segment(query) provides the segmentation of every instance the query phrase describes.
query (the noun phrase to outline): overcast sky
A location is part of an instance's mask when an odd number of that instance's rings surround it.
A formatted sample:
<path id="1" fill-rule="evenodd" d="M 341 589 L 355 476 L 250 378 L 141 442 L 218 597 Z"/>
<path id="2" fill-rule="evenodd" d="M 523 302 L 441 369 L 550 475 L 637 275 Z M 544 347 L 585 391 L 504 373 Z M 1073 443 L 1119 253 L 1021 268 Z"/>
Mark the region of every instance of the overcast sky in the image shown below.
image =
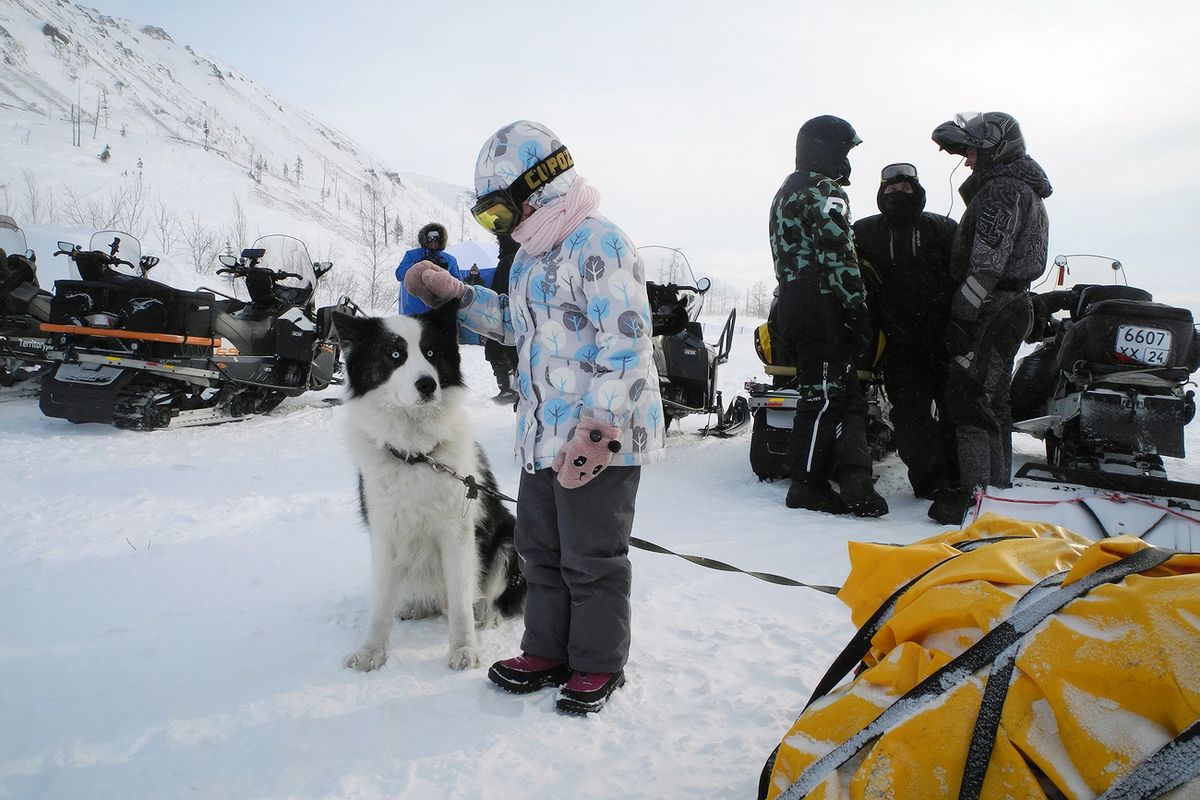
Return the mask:
<path id="1" fill-rule="evenodd" d="M 342 3 L 271 0 L 88 0 L 102 11 L 164 28 L 177 40 L 226 60 L 280 95 L 346 132 L 396 168 L 470 186 L 476 153 L 492 131 L 519 117 L 545 122 L 572 149 L 578 171 L 603 193 L 601 209 L 640 244 L 670 244 L 686 250 L 697 272 L 744 285 L 773 280 L 766 232 L 769 201 L 793 166 L 795 131 L 809 117 L 829 113 L 849 119 L 865 142 L 853 152 L 852 215 L 874 214 L 879 169 L 889 161 L 915 162 L 929 194 L 928 210 L 961 215 L 955 189 L 969 173 L 928 138 L 934 126 L 963 110 L 1005 110 L 1020 120 L 1031 155 L 1044 166 L 1056 190 L 1049 202 L 1052 253 L 1101 253 L 1121 259 L 1132 282 L 1200 309 L 1195 227 L 1200 220 L 1200 75 L 1200 6 L 1192 2 L 852 2 L 654 2 L 647 0 L 506 3 L 363 0 Z M 1074 263 L 1101 273 L 1101 264 Z"/>

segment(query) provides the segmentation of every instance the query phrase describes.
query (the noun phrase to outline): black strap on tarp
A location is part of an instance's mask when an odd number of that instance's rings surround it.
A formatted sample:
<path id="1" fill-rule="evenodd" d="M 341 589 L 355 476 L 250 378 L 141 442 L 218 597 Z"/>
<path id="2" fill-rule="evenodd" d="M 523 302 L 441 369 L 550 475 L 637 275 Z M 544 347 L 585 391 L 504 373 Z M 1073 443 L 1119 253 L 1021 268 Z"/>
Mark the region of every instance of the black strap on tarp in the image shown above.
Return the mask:
<path id="1" fill-rule="evenodd" d="M 1019 640 L 1006 648 L 995 660 L 989 673 L 966 756 L 963 777 L 960 783 L 959 800 L 978 800 L 990 762 L 1001 719 L 1003 708 L 1010 686 L 1020 645 Z M 1035 590 L 1042 590 L 1051 585 L 1060 585 L 1066 574 L 1061 572 L 1050 576 L 1031 588 L 1023 597 L 1031 597 Z"/>
<path id="2" fill-rule="evenodd" d="M 841 587 L 834 586 L 809 584 L 801 582 L 782 576 L 766 573 L 746 570 L 706 557 L 676 553 L 666 548 L 651 542 L 635 537 L 631 537 L 631 546 L 647 551 L 674 556 L 704 567 L 720 571 L 735 572 L 748 575 L 767 582 L 781 585 L 814 589 L 827 594 L 836 595 Z"/>
<path id="3" fill-rule="evenodd" d="M 1198 720 L 1165 745 L 1098 796 L 1096 800 L 1151 800 L 1200 777 L 1200 720 Z"/>
<path id="4" fill-rule="evenodd" d="M 1033 540 L 1027 536 L 1000 536 L 961 542 L 950 546 L 960 551 L 933 565 L 898 589 L 882 603 L 837 656 L 817 685 L 805 706 L 805 710 L 815 701 L 829 692 L 862 660 L 870 649 L 872 640 L 881 627 L 890 619 L 899 600 L 911 587 L 935 570 L 963 554 L 993 543 L 1020 539 Z"/>
<path id="5" fill-rule="evenodd" d="M 781 800 L 800 800 L 828 776 L 884 732 L 926 708 L 932 699 L 969 681 L 978 670 L 990 664 L 1008 648 L 1017 643 L 1040 623 L 1069 603 L 1097 586 L 1118 581 L 1129 575 L 1156 567 L 1174 555 L 1174 551 L 1147 547 L 1030 603 L 1023 609 L 1017 611 L 948 663 L 907 692 L 846 741 L 807 767 L 792 785 L 779 796 Z"/>

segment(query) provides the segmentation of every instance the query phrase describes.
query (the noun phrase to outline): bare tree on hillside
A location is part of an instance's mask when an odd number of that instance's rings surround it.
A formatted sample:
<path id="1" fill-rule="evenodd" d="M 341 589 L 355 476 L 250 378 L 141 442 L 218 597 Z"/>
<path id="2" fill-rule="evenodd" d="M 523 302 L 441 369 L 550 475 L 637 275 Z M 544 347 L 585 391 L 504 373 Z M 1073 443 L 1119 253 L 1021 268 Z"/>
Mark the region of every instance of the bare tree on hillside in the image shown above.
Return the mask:
<path id="1" fill-rule="evenodd" d="M 164 257 L 169 257 L 178 242 L 180 224 L 176 216 L 160 198 L 154 203 L 151 213 L 151 227 L 157 238 L 159 243 L 160 254 Z"/>
<path id="2" fill-rule="evenodd" d="M 248 225 L 245 210 L 236 193 L 233 198 L 232 216 L 228 231 L 228 237 L 232 242 L 237 253 L 250 244 L 247 240 L 248 234 Z"/>
<path id="3" fill-rule="evenodd" d="M 21 169 L 26 204 L 25 215 L 27 224 L 40 224 L 45 221 L 43 217 L 45 210 L 45 197 L 36 176 L 29 169 Z"/>
<path id="4" fill-rule="evenodd" d="M 381 231 L 380 213 L 383 205 L 383 199 L 377 178 L 373 176 L 364 186 L 360 199 L 359 224 L 359 242 L 367 261 L 366 285 L 364 292 L 368 307 L 372 309 L 377 309 L 384 300 L 387 272 L 384 267 L 385 251 L 384 236 Z"/>
<path id="5" fill-rule="evenodd" d="M 123 230 L 135 235 L 139 234 L 143 224 L 143 220 L 147 209 L 149 193 L 145 182 L 140 180 L 127 181 L 124 186 L 113 192 L 119 192 L 121 199 L 119 204 L 120 211 L 115 216 Z"/>
<path id="6" fill-rule="evenodd" d="M 745 313 L 751 316 L 766 317 L 769 311 L 769 307 L 772 295 L 765 282 L 759 281 L 746 291 Z"/>
<path id="7" fill-rule="evenodd" d="M 194 211 L 189 220 L 181 226 L 181 239 L 184 245 L 189 260 L 197 274 L 208 274 L 213 268 L 213 263 L 220 247 L 218 234 L 209 226 L 204 223 Z"/>
<path id="8" fill-rule="evenodd" d="M 14 210 L 11 205 L 10 193 L 8 184 L 0 184 L 0 213 L 11 216 Z"/>

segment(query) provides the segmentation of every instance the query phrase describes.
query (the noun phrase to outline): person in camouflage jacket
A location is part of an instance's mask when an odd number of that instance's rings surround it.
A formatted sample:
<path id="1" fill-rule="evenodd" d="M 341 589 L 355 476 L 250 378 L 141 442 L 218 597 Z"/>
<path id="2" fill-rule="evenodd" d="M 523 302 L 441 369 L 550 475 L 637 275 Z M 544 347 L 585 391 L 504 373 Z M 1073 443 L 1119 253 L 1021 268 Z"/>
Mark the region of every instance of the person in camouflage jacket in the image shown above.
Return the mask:
<path id="1" fill-rule="evenodd" d="M 786 179 L 772 202 L 769 224 L 770 240 L 778 286 L 777 327 L 796 363 L 797 410 L 784 464 L 793 478 L 786 501 L 789 507 L 876 517 L 887 513 L 887 504 L 871 485 L 871 458 L 866 439 L 866 402 L 857 378 L 856 365 L 872 348 L 873 336 L 850 221 L 848 197 L 842 187 L 849 184 L 849 150 L 861 141 L 847 121 L 824 115 L 805 122 L 797 134 L 796 170 Z M 829 482 L 836 472 L 841 494 L 834 492 Z"/>

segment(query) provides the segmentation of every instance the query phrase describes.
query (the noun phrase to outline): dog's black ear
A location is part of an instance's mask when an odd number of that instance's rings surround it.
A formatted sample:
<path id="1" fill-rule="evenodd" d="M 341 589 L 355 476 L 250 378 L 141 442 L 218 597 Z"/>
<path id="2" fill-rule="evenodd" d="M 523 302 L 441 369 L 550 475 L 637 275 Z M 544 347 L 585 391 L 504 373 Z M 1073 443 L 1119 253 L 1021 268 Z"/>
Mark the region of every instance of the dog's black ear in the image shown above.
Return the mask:
<path id="1" fill-rule="evenodd" d="M 461 302 L 457 299 L 452 299 L 424 313 L 425 318 L 436 327 L 443 330 L 457 330 L 457 313 Z"/>
<path id="2" fill-rule="evenodd" d="M 365 338 L 369 330 L 374 327 L 375 322 L 373 318 L 358 317 L 335 310 L 332 315 L 333 326 L 338 337 L 343 346 L 354 346 L 361 343 Z"/>

